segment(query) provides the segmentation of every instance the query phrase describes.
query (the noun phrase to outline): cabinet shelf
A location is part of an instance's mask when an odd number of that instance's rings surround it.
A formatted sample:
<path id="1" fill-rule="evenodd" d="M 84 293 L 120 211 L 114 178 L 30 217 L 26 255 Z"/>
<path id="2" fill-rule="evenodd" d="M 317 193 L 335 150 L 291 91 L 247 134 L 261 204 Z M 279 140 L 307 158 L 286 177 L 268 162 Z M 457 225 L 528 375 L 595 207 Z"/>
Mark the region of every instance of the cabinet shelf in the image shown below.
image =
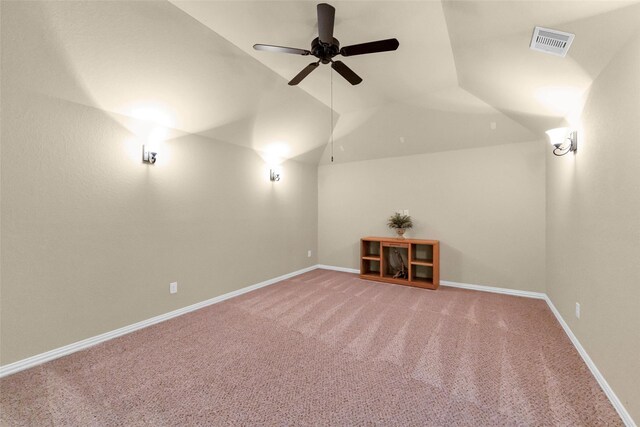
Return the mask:
<path id="1" fill-rule="evenodd" d="M 414 277 L 412 280 L 415 282 L 429 284 L 433 284 L 433 279 L 431 278 L 426 278 Z"/>
<path id="2" fill-rule="evenodd" d="M 380 276 L 379 272 L 368 272 L 360 275 L 361 278 L 370 279 L 379 279 L 380 277 Z"/>
<path id="3" fill-rule="evenodd" d="M 360 278 L 429 289 L 437 289 L 439 285 L 439 241 L 435 240 L 409 239 L 377 237 L 366 237 L 361 239 L 361 262 Z"/>
<path id="4" fill-rule="evenodd" d="M 429 266 L 433 266 L 433 260 L 423 260 L 415 259 L 411 261 L 411 264 L 416 265 Z"/>

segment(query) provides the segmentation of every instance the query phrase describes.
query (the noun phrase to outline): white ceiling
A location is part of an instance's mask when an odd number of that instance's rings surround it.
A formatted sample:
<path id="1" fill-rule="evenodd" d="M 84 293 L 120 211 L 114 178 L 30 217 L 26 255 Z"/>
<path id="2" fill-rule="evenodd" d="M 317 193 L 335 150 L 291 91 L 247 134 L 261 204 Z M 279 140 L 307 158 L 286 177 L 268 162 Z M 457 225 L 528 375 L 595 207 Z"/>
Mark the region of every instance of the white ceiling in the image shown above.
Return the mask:
<path id="1" fill-rule="evenodd" d="M 111 117 L 144 141 L 150 133 L 159 130 L 170 138 L 190 133 L 252 148 L 261 153 L 274 150 L 284 157 L 296 157 L 326 143 L 326 125 L 314 119 L 318 116 L 329 117 L 329 109 L 300 89 L 291 89 L 280 77 L 217 34 L 165 1 L 141 2 L 43 2 L 13 2 L 2 12 L 30 15 L 31 31 L 25 31 L 34 40 L 24 40 L 25 77 L 21 79 L 28 91 L 93 107 L 108 112 Z M 35 76 L 48 75 L 48 79 L 27 76 L 31 70 Z M 46 64 L 47 71 L 36 70 Z"/>
<path id="2" fill-rule="evenodd" d="M 456 69 L 447 31 L 447 26 L 440 2 L 331 2 L 337 8 L 334 35 L 342 46 L 395 37 L 401 41 L 397 51 L 358 56 L 341 59 L 364 79 L 363 83 L 354 88 L 341 77 L 334 73 L 334 109 L 338 114 L 379 105 L 395 100 L 416 98 L 444 88 L 457 86 Z M 314 57 L 254 51 L 252 45 L 259 43 L 310 49 L 311 40 L 317 36 L 316 2 L 298 1 L 205 2 L 199 1 L 173 1 L 173 3 L 285 78 L 289 80 L 310 62 L 316 62 Z M 330 67 L 325 65 L 315 71 L 298 86 L 327 105 L 330 105 Z"/>
<path id="3" fill-rule="evenodd" d="M 636 2 L 596 1 L 570 1 L 562 2 L 540 1 L 447 1 L 444 8 L 455 58 L 460 86 L 538 134 L 556 124 L 558 120 L 580 112 L 583 99 L 594 79 L 631 36 L 640 29 L 640 5 Z M 577 35 L 568 53 L 564 58 L 533 51 L 527 48 L 535 25 L 557 29 Z"/>
<path id="4" fill-rule="evenodd" d="M 640 27 L 640 1 L 438 1 L 331 1 L 336 10 L 335 37 L 344 45 L 395 37 L 401 42 L 398 51 L 344 58 L 344 62 L 365 80 L 353 87 L 333 72 L 334 131 L 336 162 L 510 143 L 541 139 L 545 130 L 578 111 L 592 81 Z M 286 83 L 311 61 L 309 57 L 254 51 L 252 45 L 260 43 L 306 48 L 317 34 L 316 1 L 170 1 L 144 2 L 26 2 L 18 7 L 42 21 L 37 27 L 46 42 L 52 65 L 52 81 L 31 83 L 30 90 L 109 111 L 127 127 L 140 109 L 161 109 L 164 118 L 157 119 L 175 135 L 193 133 L 263 151 L 274 145 L 284 146 L 283 155 L 313 162 L 328 160 L 327 144 L 331 133 L 331 69 L 327 64 L 320 67 L 295 88 Z M 527 48 L 535 25 L 576 33 L 575 40 L 566 58 L 547 55 Z"/>
<path id="5" fill-rule="evenodd" d="M 640 7 L 637 1 L 486 1 L 445 1 L 331 1 L 336 10 L 335 36 L 344 45 L 395 37 L 401 42 L 398 51 L 344 58 L 345 62 L 365 80 L 353 88 L 337 74 L 333 74 L 333 108 L 339 116 L 334 135 L 340 146 L 339 159 L 352 160 L 410 153 L 523 141 L 541 138 L 544 131 L 578 114 L 591 83 L 612 57 L 640 27 Z M 308 49 L 317 32 L 315 1 L 288 1 L 214 2 L 171 0 L 174 4 L 286 79 L 291 79 L 310 61 L 308 57 L 257 51 L 251 48 L 255 42 Z M 576 33 L 576 38 L 567 58 L 562 58 L 531 51 L 528 47 L 535 25 Z M 331 106 L 330 87 L 331 70 L 325 65 L 310 75 L 298 86 L 327 106 Z M 507 132 L 486 132 L 491 125 Z M 415 135 L 410 148 L 405 134 Z M 394 140 L 404 140 L 402 147 L 395 147 Z M 410 122 L 404 119 L 411 116 L 416 121 Z"/>

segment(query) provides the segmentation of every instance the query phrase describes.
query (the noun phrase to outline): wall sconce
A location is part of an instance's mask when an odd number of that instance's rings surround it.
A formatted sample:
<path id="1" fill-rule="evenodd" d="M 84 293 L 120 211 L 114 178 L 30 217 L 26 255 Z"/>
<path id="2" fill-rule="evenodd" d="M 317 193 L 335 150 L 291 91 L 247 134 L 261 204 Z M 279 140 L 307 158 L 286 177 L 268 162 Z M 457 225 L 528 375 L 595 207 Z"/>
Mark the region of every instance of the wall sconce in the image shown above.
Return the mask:
<path id="1" fill-rule="evenodd" d="M 144 163 L 154 164 L 156 161 L 157 156 L 157 152 L 155 151 L 151 151 L 152 149 L 148 146 L 143 145 L 143 155 L 142 159 Z"/>
<path id="2" fill-rule="evenodd" d="M 280 181 L 281 175 L 280 171 L 272 168 L 271 170 L 270 168 L 270 181 L 274 182 L 276 181 Z"/>
<path id="3" fill-rule="evenodd" d="M 553 154 L 557 156 L 562 156 L 568 153 L 577 151 L 577 132 L 573 131 L 568 128 L 557 128 L 546 131 L 550 144 L 554 147 Z"/>

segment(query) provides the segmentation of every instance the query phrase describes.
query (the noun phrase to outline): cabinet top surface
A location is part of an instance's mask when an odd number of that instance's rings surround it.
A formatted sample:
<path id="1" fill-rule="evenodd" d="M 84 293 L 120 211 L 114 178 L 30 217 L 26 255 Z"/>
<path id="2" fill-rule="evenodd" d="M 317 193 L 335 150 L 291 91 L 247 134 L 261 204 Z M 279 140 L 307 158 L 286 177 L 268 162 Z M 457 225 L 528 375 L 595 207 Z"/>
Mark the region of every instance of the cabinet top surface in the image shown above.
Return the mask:
<path id="1" fill-rule="evenodd" d="M 386 242 L 403 243 L 426 244 L 432 245 L 439 244 L 439 240 L 434 240 L 416 239 L 408 238 L 386 237 L 364 237 L 360 240 L 367 241 L 375 241 Z"/>

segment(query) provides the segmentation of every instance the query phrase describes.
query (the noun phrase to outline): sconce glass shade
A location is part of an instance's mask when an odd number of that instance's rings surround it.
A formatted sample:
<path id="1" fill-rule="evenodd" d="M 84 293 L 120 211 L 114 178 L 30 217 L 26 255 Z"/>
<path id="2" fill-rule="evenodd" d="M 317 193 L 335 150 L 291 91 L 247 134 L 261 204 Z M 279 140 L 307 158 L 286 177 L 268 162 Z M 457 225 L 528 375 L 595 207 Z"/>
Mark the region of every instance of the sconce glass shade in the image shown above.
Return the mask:
<path id="1" fill-rule="evenodd" d="M 546 131 L 550 143 L 554 148 L 553 153 L 557 156 L 561 156 L 566 154 L 569 152 L 577 150 L 577 132 L 565 127 L 560 128 L 556 128 Z"/>
<path id="2" fill-rule="evenodd" d="M 545 133 L 547 134 L 550 144 L 555 147 L 558 147 L 564 143 L 569 133 L 569 129 L 565 127 L 560 128 L 556 128 L 548 130 Z"/>

